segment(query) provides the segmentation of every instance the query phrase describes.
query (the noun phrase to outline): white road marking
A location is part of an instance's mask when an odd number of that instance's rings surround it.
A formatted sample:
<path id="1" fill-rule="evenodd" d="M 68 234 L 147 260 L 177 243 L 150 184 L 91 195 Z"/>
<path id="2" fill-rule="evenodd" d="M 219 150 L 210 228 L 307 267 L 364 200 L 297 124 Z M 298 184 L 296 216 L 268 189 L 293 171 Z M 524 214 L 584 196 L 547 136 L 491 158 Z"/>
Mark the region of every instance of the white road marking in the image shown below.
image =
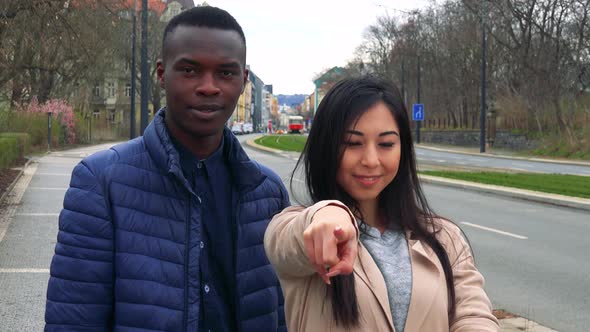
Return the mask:
<path id="1" fill-rule="evenodd" d="M 49 269 L 29 268 L 0 268 L 0 273 L 49 273 Z"/>
<path id="2" fill-rule="evenodd" d="M 23 216 L 51 216 L 51 217 L 55 216 L 59 216 L 59 213 L 17 213 L 14 215 Z"/>
<path id="3" fill-rule="evenodd" d="M 480 229 L 496 233 L 507 236 L 513 237 L 519 239 L 525 240 L 529 238 L 528 237 L 500 230 L 483 226 L 467 222 L 461 222 L 461 224 Z"/>

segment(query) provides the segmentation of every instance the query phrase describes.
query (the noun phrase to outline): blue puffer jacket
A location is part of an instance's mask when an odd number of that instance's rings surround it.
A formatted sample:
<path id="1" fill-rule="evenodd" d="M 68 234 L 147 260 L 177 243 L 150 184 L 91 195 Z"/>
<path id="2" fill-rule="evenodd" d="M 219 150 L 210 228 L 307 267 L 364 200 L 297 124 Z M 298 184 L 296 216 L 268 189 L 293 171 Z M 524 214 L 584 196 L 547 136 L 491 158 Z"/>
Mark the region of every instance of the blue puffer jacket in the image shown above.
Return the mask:
<path id="1" fill-rule="evenodd" d="M 199 201 L 182 173 L 178 155 L 171 142 L 164 124 L 164 112 L 160 111 L 141 137 L 86 158 L 74 169 L 59 220 L 58 240 L 52 262 L 47 297 L 45 331 L 198 331 L 200 284 L 198 274 L 201 227 L 195 222 L 194 207 Z M 289 205 L 288 195 L 279 177 L 270 170 L 249 159 L 234 136 L 226 128 L 224 135 L 224 151 L 239 198 L 233 210 L 236 230 L 236 318 L 240 331 L 285 331 L 283 300 L 278 281 L 266 257 L 263 245 L 264 232 L 272 216 Z"/>

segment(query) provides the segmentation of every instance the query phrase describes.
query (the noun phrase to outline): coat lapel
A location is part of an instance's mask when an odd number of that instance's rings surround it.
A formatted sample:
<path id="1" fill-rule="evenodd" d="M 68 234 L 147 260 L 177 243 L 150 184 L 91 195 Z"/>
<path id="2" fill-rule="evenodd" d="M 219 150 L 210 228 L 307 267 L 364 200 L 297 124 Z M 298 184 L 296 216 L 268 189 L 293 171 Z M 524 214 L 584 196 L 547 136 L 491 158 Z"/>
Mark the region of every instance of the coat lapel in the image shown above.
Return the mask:
<path id="1" fill-rule="evenodd" d="M 439 267 L 438 258 L 432 249 L 420 241 L 412 239 L 408 236 L 408 242 L 410 249 L 410 256 L 412 267 L 412 290 L 410 304 L 406 321 L 405 331 L 419 331 L 430 310 L 431 306 L 441 284 L 440 280 L 441 268 Z"/>
<path id="2" fill-rule="evenodd" d="M 385 315 L 389 324 L 389 330 L 394 332 L 394 328 L 388 298 L 388 294 L 385 282 L 379 269 L 371 256 L 364 246 L 359 241 L 359 254 L 358 252 L 359 259 L 356 260 L 354 267 L 354 272 L 357 278 L 361 279 L 373 293 Z"/>

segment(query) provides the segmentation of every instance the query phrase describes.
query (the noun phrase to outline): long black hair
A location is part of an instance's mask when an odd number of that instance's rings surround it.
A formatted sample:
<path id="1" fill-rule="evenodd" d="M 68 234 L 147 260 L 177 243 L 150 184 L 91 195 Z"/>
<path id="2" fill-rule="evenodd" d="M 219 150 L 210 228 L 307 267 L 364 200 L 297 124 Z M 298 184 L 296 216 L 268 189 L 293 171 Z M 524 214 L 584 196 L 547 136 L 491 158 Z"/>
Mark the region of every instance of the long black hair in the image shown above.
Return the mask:
<path id="1" fill-rule="evenodd" d="M 446 251 L 436 237 L 439 228 L 434 223 L 434 214 L 430 208 L 421 188 L 417 175 L 415 155 L 407 110 L 397 87 L 385 79 L 368 76 L 356 78 L 347 78 L 335 84 L 327 93 L 318 106 L 306 144 L 293 172 L 291 182 L 293 189 L 293 179 L 300 165 L 303 166 L 307 191 L 313 203 L 324 200 L 333 199 L 339 200 L 345 204 L 359 217 L 360 212 L 357 202 L 337 183 L 336 176 L 345 148 L 343 144 L 345 133 L 366 111 L 378 102 L 383 102 L 392 113 L 400 131 L 401 154 L 398 173 L 390 184 L 379 195 L 379 207 L 389 223 L 396 223 L 404 229 L 409 230 L 419 239 L 427 243 L 436 254 L 444 270 L 448 293 L 449 318 L 455 315 L 455 293 L 452 268 Z M 337 324 L 346 327 L 356 326 L 359 322 L 359 311 L 355 288 L 354 274 L 333 277 L 328 291 L 332 306 L 332 315 Z"/>

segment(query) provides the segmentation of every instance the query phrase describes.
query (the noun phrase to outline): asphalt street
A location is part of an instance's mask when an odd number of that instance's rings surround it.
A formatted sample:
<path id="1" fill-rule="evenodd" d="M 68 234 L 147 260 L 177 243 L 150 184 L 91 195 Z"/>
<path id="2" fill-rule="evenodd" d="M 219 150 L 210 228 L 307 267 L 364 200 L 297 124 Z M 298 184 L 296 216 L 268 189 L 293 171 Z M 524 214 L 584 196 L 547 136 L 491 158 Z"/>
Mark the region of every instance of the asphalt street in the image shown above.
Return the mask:
<path id="1" fill-rule="evenodd" d="M 448 166 L 486 168 L 501 170 L 510 170 L 520 172 L 552 173 L 557 174 L 565 174 L 590 176 L 590 163 L 581 163 L 578 165 L 544 161 L 508 158 L 499 158 L 495 156 L 464 154 L 425 148 L 420 147 L 416 147 L 416 156 L 421 163 L 433 165 Z"/>
<path id="2" fill-rule="evenodd" d="M 590 294 L 590 264 L 586 256 L 590 249 L 590 243 L 586 238 L 590 231 L 590 219 L 587 212 L 443 187 L 426 184 L 425 191 L 436 212 L 453 220 L 463 229 L 473 246 L 478 266 L 487 279 L 486 288 L 495 306 L 534 320 L 559 331 L 590 331 L 590 320 L 588 309 Z M 109 147 L 104 145 L 47 155 L 31 165 L 18 182 L 0 216 L 0 305 L 0 331 L 42 331 L 44 308 L 49 267 L 56 239 L 58 217 L 73 167 L 84 157 L 95 151 Z M 275 170 L 284 180 L 288 179 L 295 163 L 295 154 L 280 155 L 263 152 L 245 147 L 251 157 Z M 295 186 L 302 186 L 300 180 L 294 182 Z"/>

